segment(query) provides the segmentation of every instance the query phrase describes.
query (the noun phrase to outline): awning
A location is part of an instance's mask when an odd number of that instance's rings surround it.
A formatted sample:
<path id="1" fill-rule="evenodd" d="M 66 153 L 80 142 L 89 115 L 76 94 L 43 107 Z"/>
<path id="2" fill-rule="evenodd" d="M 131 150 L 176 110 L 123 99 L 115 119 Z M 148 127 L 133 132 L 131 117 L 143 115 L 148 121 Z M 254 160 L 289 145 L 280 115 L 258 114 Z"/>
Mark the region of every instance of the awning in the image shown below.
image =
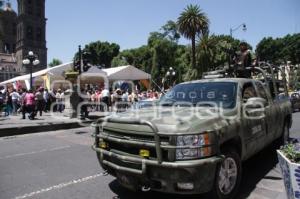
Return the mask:
<path id="1" fill-rule="evenodd" d="M 151 75 L 133 66 L 129 65 L 125 66 L 121 66 L 112 68 L 104 69 L 102 70 L 107 73 L 107 76 L 109 80 L 136 80 L 151 79 Z"/>

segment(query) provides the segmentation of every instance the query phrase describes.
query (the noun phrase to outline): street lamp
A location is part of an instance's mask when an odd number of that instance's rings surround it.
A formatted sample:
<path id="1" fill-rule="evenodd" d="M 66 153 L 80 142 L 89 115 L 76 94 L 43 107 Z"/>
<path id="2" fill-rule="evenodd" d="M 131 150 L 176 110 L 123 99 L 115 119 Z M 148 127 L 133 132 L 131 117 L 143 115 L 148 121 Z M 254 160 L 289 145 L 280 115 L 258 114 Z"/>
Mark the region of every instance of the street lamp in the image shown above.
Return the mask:
<path id="1" fill-rule="evenodd" d="M 232 38 L 232 33 L 237 30 L 238 30 L 241 26 L 243 31 L 247 31 L 247 28 L 245 23 L 243 23 L 238 26 L 234 28 L 230 28 L 230 35 Z"/>
<path id="2" fill-rule="evenodd" d="M 30 67 L 30 89 L 32 89 L 32 74 L 33 66 L 35 66 L 39 64 L 40 62 L 37 57 L 37 55 L 33 55 L 35 54 L 31 51 L 29 51 L 28 54 L 23 61 L 24 66 L 25 65 L 29 65 Z"/>
<path id="3" fill-rule="evenodd" d="M 169 78 L 169 88 L 171 85 L 171 80 L 175 77 L 176 73 L 174 69 L 171 67 L 170 67 L 166 74 L 166 77 Z"/>

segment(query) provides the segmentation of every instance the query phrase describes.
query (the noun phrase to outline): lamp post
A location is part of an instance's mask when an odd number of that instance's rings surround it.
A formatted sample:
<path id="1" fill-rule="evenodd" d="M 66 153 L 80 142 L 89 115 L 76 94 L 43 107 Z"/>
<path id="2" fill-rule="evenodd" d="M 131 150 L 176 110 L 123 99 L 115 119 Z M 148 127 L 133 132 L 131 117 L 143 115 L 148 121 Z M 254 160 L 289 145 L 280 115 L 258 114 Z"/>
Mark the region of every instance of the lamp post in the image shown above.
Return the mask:
<path id="1" fill-rule="evenodd" d="M 37 55 L 33 55 L 35 54 L 31 51 L 29 51 L 28 54 L 23 61 L 24 66 L 25 65 L 29 65 L 30 67 L 30 89 L 32 89 L 32 74 L 33 66 L 35 66 L 39 64 L 40 62 L 37 57 Z"/>
<path id="2" fill-rule="evenodd" d="M 171 84 L 171 80 L 175 77 L 176 73 L 174 69 L 171 67 L 170 67 L 166 74 L 166 76 L 169 80 L 169 85 L 168 85 L 170 89 Z"/>
<path id="3" fill-rule="evenodd" d="M 230 28 L 230 35 L 232 38 L 232 33 L 237 30 L 238 30 L 241 26 L 243 31 L 247 31 L 247 28 L 245 23 L 243 23 L 238 26 L 234 28 Z"/>

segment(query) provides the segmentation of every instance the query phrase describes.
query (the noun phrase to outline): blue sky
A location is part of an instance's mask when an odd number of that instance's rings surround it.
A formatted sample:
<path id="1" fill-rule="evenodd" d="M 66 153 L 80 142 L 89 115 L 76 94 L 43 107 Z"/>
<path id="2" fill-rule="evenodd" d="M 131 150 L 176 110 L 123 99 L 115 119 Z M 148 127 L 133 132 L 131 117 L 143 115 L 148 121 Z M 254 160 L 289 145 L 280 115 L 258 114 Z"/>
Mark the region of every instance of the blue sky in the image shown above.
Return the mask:
<path id="1" fill-rule="evenodd" d="M 268 36 L 277 37 L 300 32 L 300 0 L 193 0 L 46 0 L 47 33 L 48 63 L 55 57 L 65 62 L 72 60 L 74 54 L 77 50 L 79 43 L 83 46 L 90 42 L 99 40 L 102 41 L 114 42 L 120 45 L 121 50 L 138 47 L 147 43 L 147 39 L 150 32 L 159 30 L 168 20 L 172 20 L 176 21 L 180 14 L 188 4 L 198 4 L 210 19 L 210 32 L 216 34 L 229 34 L 231 27 L 235 27 L 242 23 L 246 23 L 247 27 L 246 33 L 240 29 L 234 32 L 233 36 L 237 38 L 248 42 L 255 47 L 258 42 L 264 37 Z M 190 42 L 181 38 L 180 43 L 185 44 Z M 15 8 L 16 6 L 16 0 L 11 0 Z"/>

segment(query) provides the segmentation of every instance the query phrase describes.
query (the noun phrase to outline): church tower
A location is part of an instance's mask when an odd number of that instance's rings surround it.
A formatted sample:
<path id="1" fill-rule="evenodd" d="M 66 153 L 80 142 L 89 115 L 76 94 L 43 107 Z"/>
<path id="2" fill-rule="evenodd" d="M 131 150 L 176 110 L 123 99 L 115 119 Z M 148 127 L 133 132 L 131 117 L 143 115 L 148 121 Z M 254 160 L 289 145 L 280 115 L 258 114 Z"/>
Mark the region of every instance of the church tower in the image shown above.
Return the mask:
<path id="1" fill-rule="evenodd" d="M 40 61 L 39 65 L 34 67 L 32 71 L 36 71 L 47 68 L 47 59 L 46 36 L 46 28 L 45 7 L 45 0 L 18 0 L 18 8 L 17 31 L 16 54 L 16 56 L 18 66 L 22 66 L 22 60 L 25 58 L 29 51 L 33 51 L 38 57 Z M 23 72 L 28 73 L 29 69 L 24 66 L 22 68 Z"/>
<path id="2" fill-rule="evenodd" d="M 12 9 L 11 5 L 8 1 L 3 9 L 0 9 L 0 53 L 10 54 L 15 53 L 16 47 L 16 32 L 17 16 L 16 12 Z"/>

